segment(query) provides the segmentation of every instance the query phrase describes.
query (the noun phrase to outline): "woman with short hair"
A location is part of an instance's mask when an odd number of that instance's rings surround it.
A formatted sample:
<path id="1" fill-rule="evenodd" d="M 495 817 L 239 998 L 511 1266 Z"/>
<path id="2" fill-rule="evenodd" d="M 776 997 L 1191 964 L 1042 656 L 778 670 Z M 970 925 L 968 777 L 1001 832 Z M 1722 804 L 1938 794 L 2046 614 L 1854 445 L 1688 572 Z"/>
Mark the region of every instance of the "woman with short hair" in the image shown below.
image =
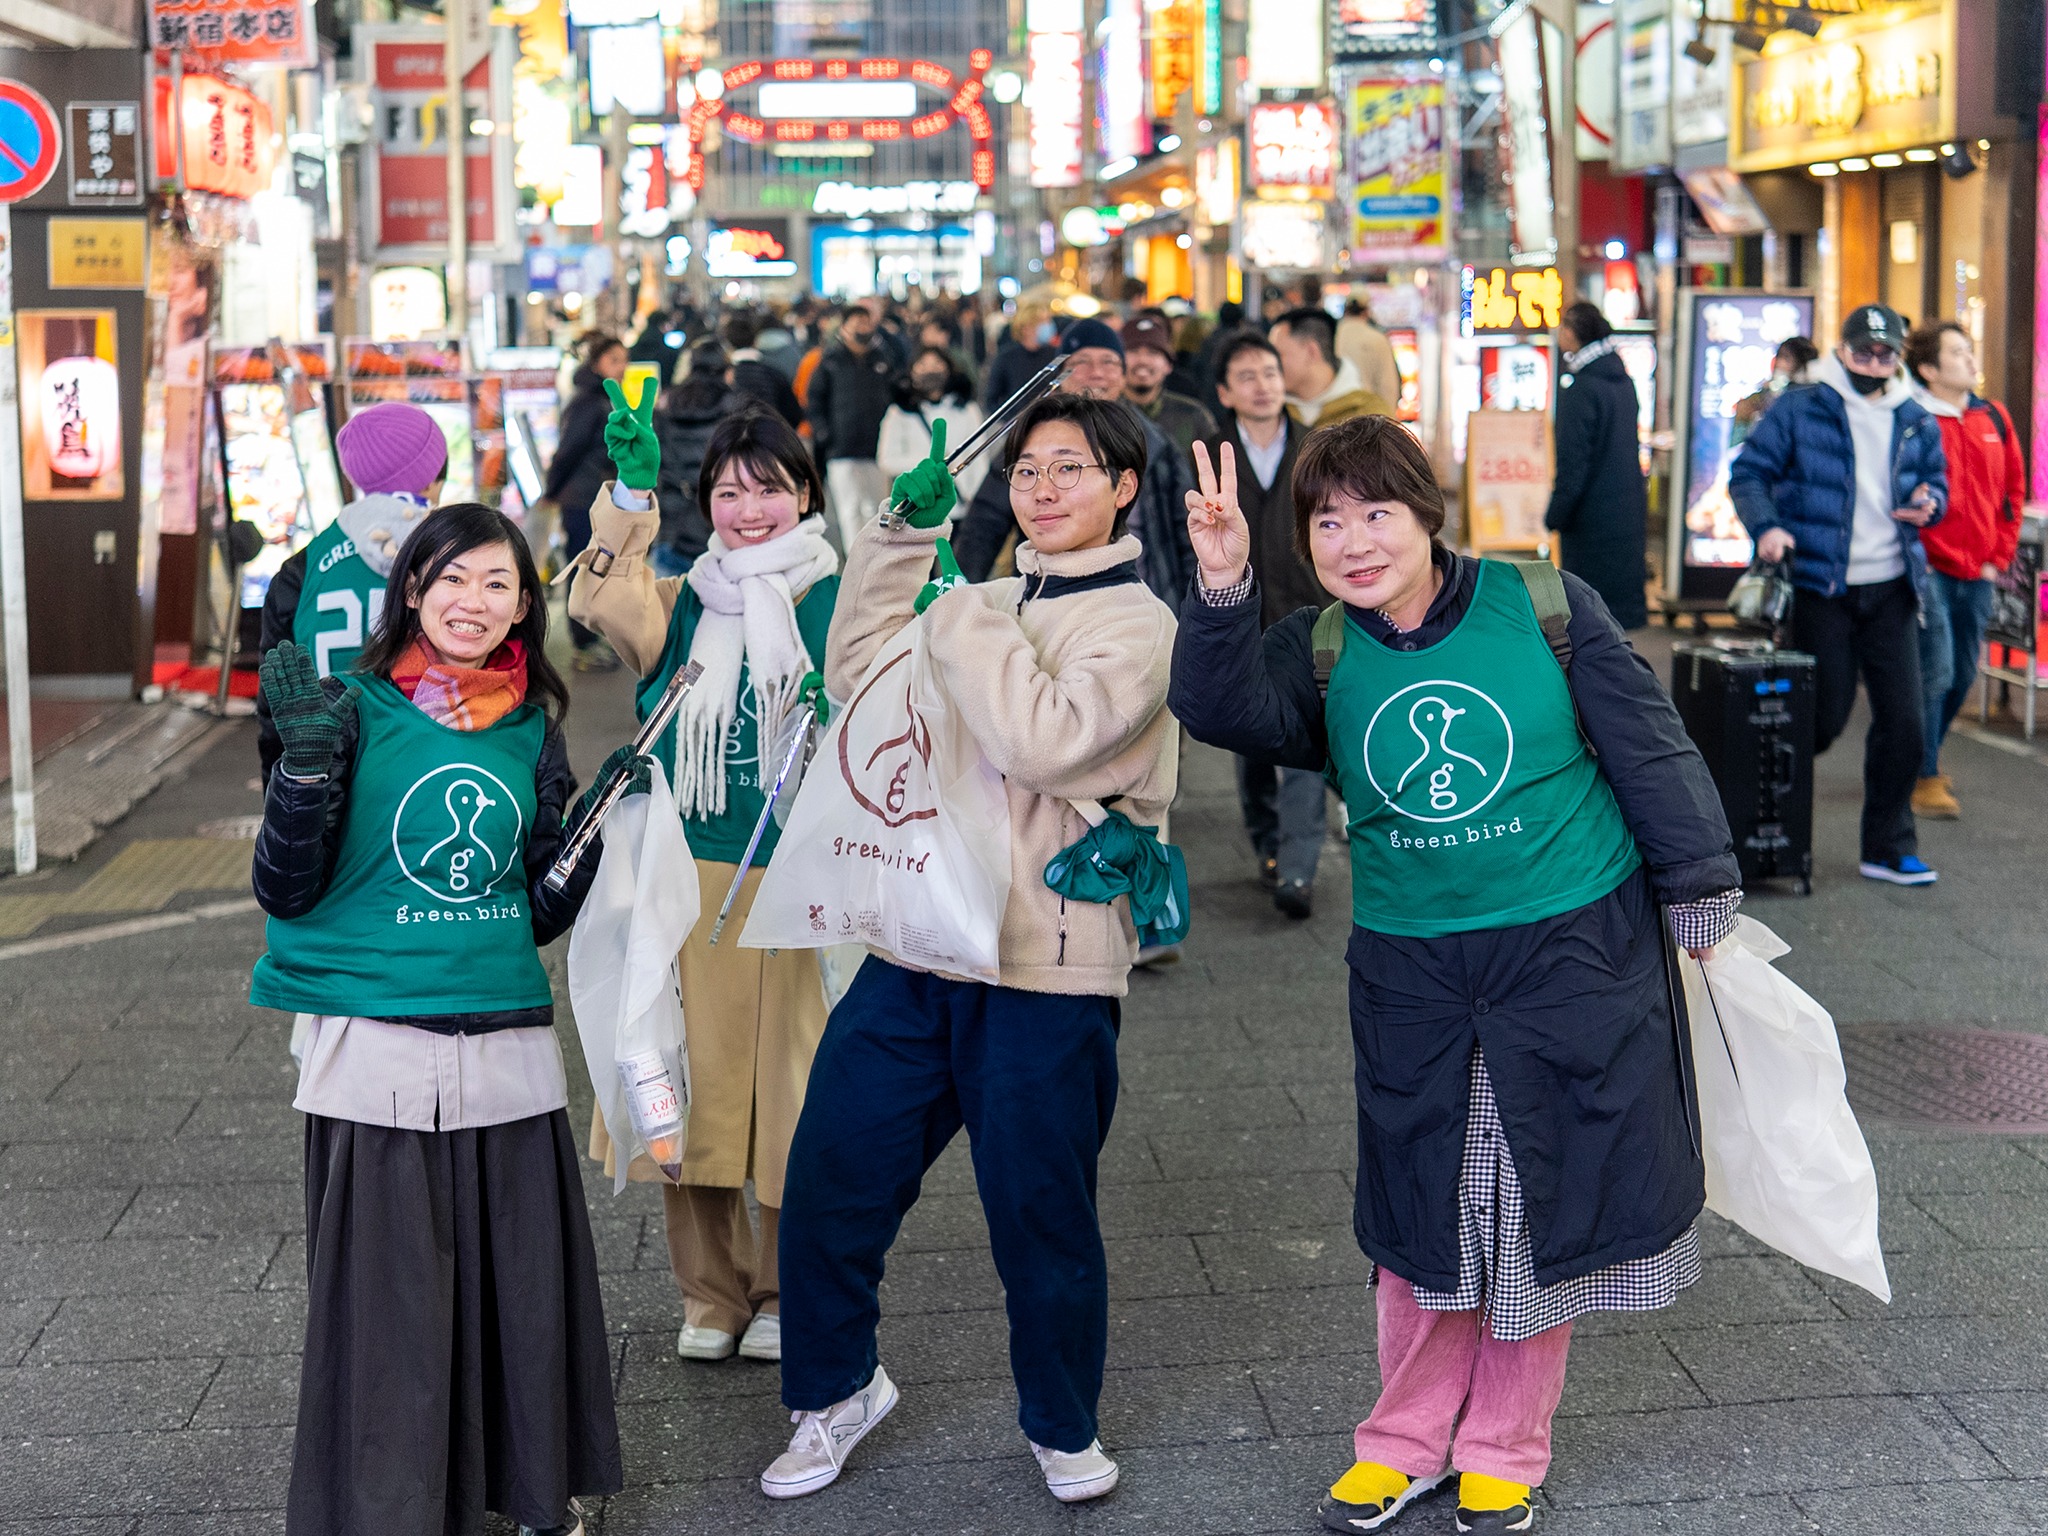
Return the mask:
<path id="1" fill-rule="evenodd" d="M 1376 1530 L 1453 1471 L 1460 1472 L 1459 1531 L 1526 1531 L 1546 1469 L 1573 1319 L 1593 1310 L 1661 1308 L 1701 1274 L 1694 1223 L 1705 1198 L 1687 1044 L 1661 907 L 1684 947 L 1702 956 L 1732 927 L 1739 875 L 1719 797 L 1671 702 L 1594 592 L 1571 575 L 1455 555 L 1440 539 L 1446 511 L 1427 457 L 1403 426 L 1367 416 L 1311 434 L 1292 481 L 1297 548 L 1335 604 L 1299 610 L 1261 635 L 1259 593 L 1229 445 L 1214 470 L 1203 451 L 1188 521 L 1200 568 L 1176 644 L 1170 707 L 1198 740 L 1283 766 L 1326 770 L 1349 808 L 1354 926 L 1348 952 L 1360 1147 L 1354 1228 L 1377 1277 L 1382 1397 L 1355 1434 L 1355 1463 L 1324 1499 L 1321 1518 L 1334 1531 Z"/>

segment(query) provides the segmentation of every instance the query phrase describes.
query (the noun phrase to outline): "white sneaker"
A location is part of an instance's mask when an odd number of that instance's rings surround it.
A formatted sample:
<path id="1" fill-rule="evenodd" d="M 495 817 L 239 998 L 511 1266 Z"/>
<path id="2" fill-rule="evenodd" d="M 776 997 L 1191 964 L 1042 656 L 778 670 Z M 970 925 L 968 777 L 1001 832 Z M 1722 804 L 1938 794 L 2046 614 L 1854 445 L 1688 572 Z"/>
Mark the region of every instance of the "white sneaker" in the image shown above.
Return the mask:
<path id="1" fill-rule="evenodd" d="M 1117 1485 L 1119 1474 L 1118 1465 L 1104 1453 L 1097 1439 L 1084 1451 L 1077 1453 L 1062 1453 L 1031 1442 L 1032 1450 L 1044 1473 L 1048 1489 L 1056 1499 L 1064 1503 L 1080 1502 L 1104 1496 Z"/>
<path id="2" fill-rule="evenodd" d="M 686 1325 L 679 1332 L 676 1349 L 680 1359 L 699 1361 L 719 1361 L 734 1355 L 737 1343 L 733 1334 L 716 1329 Z"/>
<path id="3" fill-rule="evenodd" d="M 857 1444 L 897 1404 L 899 1393 L 880 1366 L 869 1383 L 848 1399 L 822 1411 L 792 1412 L 791 1419 L 798 1426 L 787 1452 L 775 1459 L 760 1477 L 761 1490 L 770 1498 L 789 1499 L 804 1496 L 827 1486 L 839 1476 L 848 1455 Z"/>
<path id="4" fill-rule="evenodd" d="M 738 1355 L 753 1360 L 776 1362 L 781 1359 L 781 1335 L 779 1315 L 762 1313 L 755 1316 L 739 1342 Z"/>

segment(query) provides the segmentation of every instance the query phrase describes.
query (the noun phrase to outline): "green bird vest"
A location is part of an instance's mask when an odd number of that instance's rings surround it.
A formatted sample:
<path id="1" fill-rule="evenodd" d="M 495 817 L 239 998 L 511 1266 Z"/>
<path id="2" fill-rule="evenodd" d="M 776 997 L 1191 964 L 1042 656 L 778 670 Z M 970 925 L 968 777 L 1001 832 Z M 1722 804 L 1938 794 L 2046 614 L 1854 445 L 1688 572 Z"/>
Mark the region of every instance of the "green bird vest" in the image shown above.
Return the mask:
<path id="1" fill-rule="evenodd" d="M 754 698 L 747 667 L 742 662 L 737 701 L 726 744 L 726 802 L 723 814 L 708 817 L 684 816 L 684 826 L 694 857 L 711 862 L 738 863 L 745 853 L 779 763 L 763 763 Z M 639 682 L 635 708 L 643 722 L 676 671 L 685 665 L 703 608 L 695 593 L 685 582 L 672 613 L 667 642 L 655 669 Z M 795 605 L 799 631 L 815 666 L 821 668 L 840 579 L 834 574 L 815 583 Z M 653 750 L 672 786 L 675 781 L 676 728 L 672 726 L 658 740 Z M 765 867 L 779 839 L 780 829 L 771 818 L 752 864 Z"/>
<path id="2" fill-rule="evenodd" d="M 535 945 L 524 858 L 536 808 L 535 777 L 545 730 L 543 711 L 528 703 L 488 729 L 462 732 L 432 720 L 386 680 L 367 678 L 357 698 L 359 739 L 338 852 L 329 884 L 314 909 L 300 918 L 268 920 L 268 951 L 254 967 L 251 1003 L 296 1012 L 384 1017 L 519 1010 L 549 1004 L 552 990 Z"/>
<path id="3" fill-rule="evenodd" d="M 379 617 L 387 585 L 361 557 L 337 520 L 307 545 L 305 575 L 293 623 L 293 641 L 312 652 L 321 678 L 348 671 Z"/>
<path id="4" fill-rule="evenodd" d="M 1350 812 L 1354 923 L 1381 934 L 1424 937 L 1512 926 L 1562 914 L 1609 894 L 1642 863 L 1640 853 L 1578 724 L 1567 680 L 1516 569 L 1501 561 L 1481 561 L 1469 610 L 1448 637 L 1420 651 L 1397 652 L 1360 633 L 1338 651 L 1330 671 L 1325 716 L 1334 778 Z"/>

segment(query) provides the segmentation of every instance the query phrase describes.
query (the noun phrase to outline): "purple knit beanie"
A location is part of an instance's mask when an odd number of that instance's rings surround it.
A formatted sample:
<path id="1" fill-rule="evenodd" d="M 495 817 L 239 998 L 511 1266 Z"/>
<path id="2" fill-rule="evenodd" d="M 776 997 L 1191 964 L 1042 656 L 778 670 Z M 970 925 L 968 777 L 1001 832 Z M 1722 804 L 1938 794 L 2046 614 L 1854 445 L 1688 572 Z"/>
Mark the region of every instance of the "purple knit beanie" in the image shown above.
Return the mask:
<path id="1" fill-rule="evenodd" d="M 441 474 L 447 463 L 447 445 L 438 425 L 426 411 L 407 403 L 389 402 L 374 405 L 351 416 L 336 435 L 336 445 L 342 468 L 350 481 L 364 494 L 402 492 L 422 495 Z"/>

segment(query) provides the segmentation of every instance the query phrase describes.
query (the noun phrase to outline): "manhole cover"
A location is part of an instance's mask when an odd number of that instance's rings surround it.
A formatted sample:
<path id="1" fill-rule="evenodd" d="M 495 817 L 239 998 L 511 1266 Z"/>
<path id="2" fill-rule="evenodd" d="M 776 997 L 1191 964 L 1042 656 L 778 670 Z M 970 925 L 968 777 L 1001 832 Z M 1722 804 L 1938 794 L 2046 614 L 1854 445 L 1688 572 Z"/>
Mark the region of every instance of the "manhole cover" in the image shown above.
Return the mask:
<path id="1" fill-rule="evenodd" d="M 196 829 L 197 835 L 202 838 L 225 841 L 254 841 L 258 836 L 264 818 L 260 814 L 217 819 L 200 824 Z"/>
<path id="2" fill-rule="evenodd" d="M 1839 1034 L 1847 1075 L 1849 1097 L 1860 1114 L 1894 1122 L 2009 1134 L 2048 1135 L 2048 1036 L 1981 1030 L 1952 1030 L 1873 1025 L 1841 1028 Z"/>

